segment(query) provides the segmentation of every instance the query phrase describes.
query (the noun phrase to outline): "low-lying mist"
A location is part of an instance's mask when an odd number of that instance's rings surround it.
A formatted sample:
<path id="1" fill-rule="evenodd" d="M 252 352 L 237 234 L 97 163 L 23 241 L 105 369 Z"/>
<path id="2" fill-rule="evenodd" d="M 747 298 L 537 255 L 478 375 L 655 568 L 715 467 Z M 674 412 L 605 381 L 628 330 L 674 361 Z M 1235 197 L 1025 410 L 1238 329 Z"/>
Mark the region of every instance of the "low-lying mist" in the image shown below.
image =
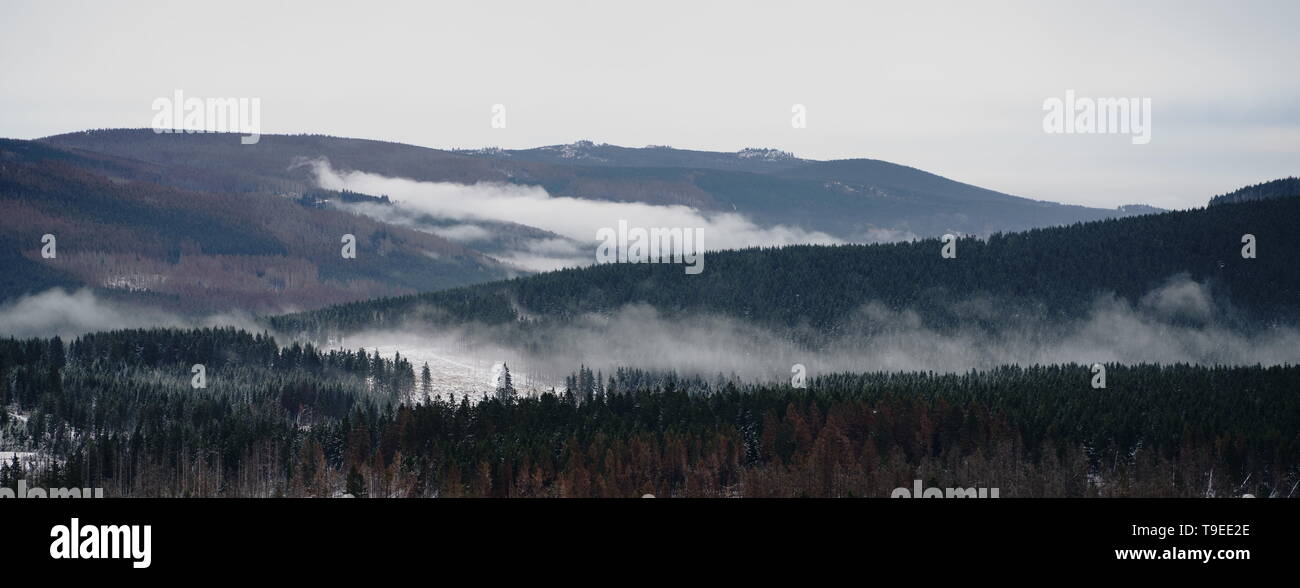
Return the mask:
<path id="1" fill-rule="evenodd" d="M 1109 295 L 1097 297 L 1085 318 L 1060 323 L 1029 309 L 1012 309 L 988 300 L 962 301 L 963 314 L 979 319 L 952 330 L 927 327 L 916 312 L 891 310 L 878 303 L 865 304 L 843 322 L 842 333 L 813 348 L 799 343 L 797 333 L 764 328 L 747 321 L 721 315 L 668 316 L 647 305 L 629 305 L 609 314 L 589 314 L 557 327 L 463 325 L 455 328 L 410 326 L 394 331 L 354 333 L 345 338 L 344 347 L 378 348 L 383 354 L 398 352 L 417 363 L 430 362 L 431 370 L 449 369 L 483 392 L 491 387 L 490 369 L 504 362 L 510 366 L 518 388 L 562 388 L 564 376 L 583 365 L 607 373 L 620 366 L 712 377 L 718 374 L 743 380 L 789 381 L 792 365 L 803 364 L 809 377 L 832 372 L 895 371 L 959 372 L 1007 365 L 1120 363 L 1129 364 L 1278 365 L 1300 363 L 1300 331 L 1291 326 L 1246 333 L 1222 320 L 1231 310 L 1213 300 L 1204 285 L 1178 277 L 1134 303 Z M 997 324 L 986 328 L 972 324 Z"/>
<path id="2" fill-rule="evenodd" d="M 21 297 L 0 305 L 0 336 L 23 338 L 32 337 L 73 337 L 91 332 L 135 328 L 168 327 L 184 328 L 230 326 L 250 331 L 262 330 L 250 314 L 233 312 L 195 317 L 183 316 L 147 306 L 118 302 L 98 296 L 88 288 L 70 292 L 57 287 L 42 292 Z"/>
<path id="3" fill-rule="evenodd" d="M 834 372 L 893 371 L 959 372 L 1007 365 L 1120 363 L 1125 364 L 1279 365 L 1300 363 L 1300 330 L 1290 325 L 1248 331 L 1224 319 L 1233 313 L 1226 303 L 1214 300 L 1205 285 L 1177 277 L 1133 303 L 1107 294 L 1097 297 L 1085 318 L 1061 322 L 1034 311 L 982 299 L 957 302 L 968 321 L 954 329 L 929 327 L 915 311 L 890 309 L 879 303 L 864 304 L 838 326 L 838 334 L 815 339 L 823 343 L 809 346 L 806 332 L 770 328 L 726 315 L 669 315 L 645 304 L 628 305 L 606 314 L 587 314 L 565 323 L 488 325 L 475 323 L 434 327 L 413 323 L 397 330 L 356 332 L 316 344 L 331 348 L 378 350 L 384 357 L 399 353 L 419 369 L 428 362 L 436 392 L 483 393 L 493 390 L 504 365 L 509 365 L 516 387 L 526 390 L 562 389 L 565 377 L 582 365 L 608 374 L 620 366 L 713 378 L 719 374 L 745 381 L 788 381 L 794 364 L 804 365 L 808 377 Z M 230 314 L 191 318 L 105 300 L 86 289 L 72 292 L 56 289 L 22 298 L 0 307 L 0 336 L 70 338 L 87 332 L 128 328 L 232 326 L 255 332 L 267 329 L 250 316 Z M 283 345 L 295 337 L 273 333 Z"/>

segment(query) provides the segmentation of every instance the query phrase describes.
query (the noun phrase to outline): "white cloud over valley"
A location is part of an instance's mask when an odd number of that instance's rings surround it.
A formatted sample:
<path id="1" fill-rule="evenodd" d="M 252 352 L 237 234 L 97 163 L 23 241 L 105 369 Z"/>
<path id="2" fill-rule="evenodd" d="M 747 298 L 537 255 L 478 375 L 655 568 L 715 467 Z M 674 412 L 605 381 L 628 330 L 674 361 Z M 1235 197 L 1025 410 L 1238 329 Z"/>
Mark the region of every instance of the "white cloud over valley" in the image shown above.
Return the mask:
<path id="1" fill-rule="evenodd" d="M 835 244 L 843 241 L 829 234 L 786 225 L 760 226 L 742 214 L 708 212 L 685 206 L 609 201 L 551 195 L 543 187 L 497 183 L 460 184 L 445 182 L 424 182 L 363 172 L 334 170 L 327 161 L 317 160 L 310 163 L 321 188 L 388 196 L 394 204 L 392 208 L 374 204 L 352 206 L 351 210 L 388 222 L 411 225 L 415 217 L 423 215 L 462 222 L 456 227 L 474 227 L 480 230 L 466 228 L 434 229 L 429 230 L 460 242 L 488 239 L 487 230 L 472 224 L 476 220 L 514 223 L 546 230 L 581 244 L 592 243 L 588 250 L 577 250 L 554 239 L 542 239 L 504 255 L 503 259 L 533 270 L 553 269 L 557 262 L 563 265 L 589 264 L 595 262 L 595 245 L 598 229 L 616 227 L 621 219 L 633 227 L 703 229 L 703 246 L 706 251 L 763 246 L 779 246 L 797 244 Z"/>

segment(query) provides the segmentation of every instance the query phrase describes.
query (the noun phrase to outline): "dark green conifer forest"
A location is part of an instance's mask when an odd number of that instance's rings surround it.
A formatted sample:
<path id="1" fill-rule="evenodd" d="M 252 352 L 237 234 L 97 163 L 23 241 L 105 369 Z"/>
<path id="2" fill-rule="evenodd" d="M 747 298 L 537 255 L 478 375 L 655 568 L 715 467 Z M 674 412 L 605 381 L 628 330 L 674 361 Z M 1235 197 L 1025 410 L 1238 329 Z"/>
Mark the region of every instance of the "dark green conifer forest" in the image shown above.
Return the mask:
<path id="1" fill-rule="evenodd" d="M 465 395 L 411 402 L 418 387 L 413 366 L 402 358 L 315 349 L 230 329 L 97 332 L 65 343 L 58 339 L 0 340 L 0 401 L 27 416 L 21 425 L 5 413 L 9 447 L 21 447 L 0 469 L 0 483 L 13 488 L 19 476 L 40 487 L 104 487 L 108 496 L 154 496 L 588 497 L 681 496 L 706 497 L 883 497 L 918 478 L 931 486 L 998 487 L 1002 496 L 1293 496 L 1300 472 L 1300 367 L 1108 366 L 1108 388 L 1092 389 L 1087 366 L 1010 367 L 962 374 L 881 373 L 831 374 L 812 379 L 806 389 L 619 369 L 603 382 L 584 368 L 572 376 L 569 390 L 532 396 L 496 395 L 475 402 Z M 198 362 L 207 366 L 207 387 L 193 388 L 190 367 Z"/>

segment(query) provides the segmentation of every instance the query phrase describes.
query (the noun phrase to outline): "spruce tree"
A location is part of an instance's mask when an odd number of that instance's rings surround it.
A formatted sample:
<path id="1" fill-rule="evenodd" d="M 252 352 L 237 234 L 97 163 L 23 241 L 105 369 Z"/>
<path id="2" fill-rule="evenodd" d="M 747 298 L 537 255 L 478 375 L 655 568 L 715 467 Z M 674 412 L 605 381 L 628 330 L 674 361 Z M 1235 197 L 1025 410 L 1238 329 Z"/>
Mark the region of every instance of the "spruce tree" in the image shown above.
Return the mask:
<path id="1" fill-rule="evenodd" d="M 496 395 L 503 400 L 508 400 L 514 398 L 515 391 L 509 369 L 507 364 L 503 363 L 502 373 L 497 383 Z"/>
<path id="2" fill-rule="evenodd" d="M 431 371 L 426 361 L 423 365 L 421 372 L 421 384 L 420 384 L 424 402 L 428 404 L 432 391 L 432 382 Z"/>

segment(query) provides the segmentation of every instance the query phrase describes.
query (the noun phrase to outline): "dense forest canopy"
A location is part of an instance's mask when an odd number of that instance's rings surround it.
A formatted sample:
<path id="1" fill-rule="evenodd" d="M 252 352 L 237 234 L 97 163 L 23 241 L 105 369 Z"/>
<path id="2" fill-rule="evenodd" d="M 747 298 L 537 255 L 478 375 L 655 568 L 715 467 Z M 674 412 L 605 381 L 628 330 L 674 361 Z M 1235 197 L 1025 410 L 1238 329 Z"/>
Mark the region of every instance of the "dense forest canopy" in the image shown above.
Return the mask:
<path id="1" fill-rule="evenodd" d="M 1109 366 L 1108 388 L 1092 389 L 1086 365 L 1042 366 L 945 375 L 906 373 L 832 374 L 812 379 L 807 389 L 620 369 L 604 378 L 582 368 L 566 390 L 521 397 L 492 397 L 474 403 L 465 395 L 411 400 L 418 385 L 411 364 L 402 358 L 279 345 L 269 336 L 226 329 L 185 330 L 157 329 L 101 333 L 73 339 L 0 340 L 0 422 L 11 457 L 0 469 L 0 484 L 12 487 L 19 476 L 46 487 L 104 487 L 110 496 L 637 496 L 883 496 L 920 478 L 932 486 L 997 487 L 1003 496 L 1293 496 L 1300 469 L 1300 367 Z M 207 387 L 193 388 L 189 370 L 194 362 L 208 365 Z"/>

